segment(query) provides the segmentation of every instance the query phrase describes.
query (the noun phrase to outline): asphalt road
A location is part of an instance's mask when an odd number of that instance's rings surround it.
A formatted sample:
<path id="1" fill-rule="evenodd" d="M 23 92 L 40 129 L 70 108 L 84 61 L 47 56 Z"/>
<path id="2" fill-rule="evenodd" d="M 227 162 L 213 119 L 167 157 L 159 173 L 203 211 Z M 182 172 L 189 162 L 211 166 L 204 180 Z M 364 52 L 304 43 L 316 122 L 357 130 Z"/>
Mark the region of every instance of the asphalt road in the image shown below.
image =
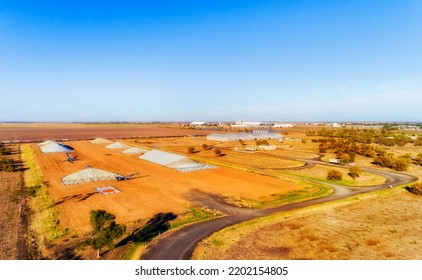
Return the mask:
<path id="1" fill-rule="evenodd" d="M 265 216 L 273 213 L 292 210 L 332 201 L 346 198 L 360 194 L 388 188 L 413 182 L 418 180 L 418 178 L 410 175 L 392 172 L 377 170 L 363 168 L 363 171 L 373 173 L 384 177 L 387 179 L 386 183 L 370 187 L 348 187 L 327 183 L 334 191 L 328 196 L 286 205 L 258 210 L 241 208 L 235 207 L 226 203 L 217 197 L 203 200 L 208 201 L 207 206 L 226 212 L 228 216 L 205 221 L 184 227 L 176 231 L 163 235 L 159 238 L 148 245 L 147 252 L 143 255 L 141 259 L 148 260 L 183 260 L 190 259 L 194 250 L 200 241 L 218 231 L 229 226 L 252 219 Z M 310 164 L 319 164 L 332 166 L 332 164 L 324 163 L 319 160 L 298 159 Z"/>

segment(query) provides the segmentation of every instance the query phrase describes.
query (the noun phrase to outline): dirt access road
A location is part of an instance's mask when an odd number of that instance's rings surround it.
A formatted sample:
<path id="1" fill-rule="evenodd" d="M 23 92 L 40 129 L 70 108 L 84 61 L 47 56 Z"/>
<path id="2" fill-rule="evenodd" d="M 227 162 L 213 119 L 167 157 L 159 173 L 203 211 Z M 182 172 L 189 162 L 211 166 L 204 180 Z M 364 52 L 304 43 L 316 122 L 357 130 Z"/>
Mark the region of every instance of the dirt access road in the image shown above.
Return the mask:
<path id="1" fill-rule="evenodd" d="M 365 169 L 366 172 L 372 172 L 385 177 L 387 182 L 380 185 L 369 187 L 346 187 L 333 184 L 327 184 L 335 189 L 331 195 L 324 197 L 282 206 L 260 210 L 256 210 L 239 208 L 226 204 L 218 199 L 211 202 L 210 206 L 229 213 L 231 215 L 220 218 L 191 225 L 174 232 L 164 235 L 149 246 L 147 251 L 142 257 L 142 259 L 157 260 L 177 260 L 190 259 L 195 248 L 201 240 L 222 229 L 229 226 L 255 218 L 261 217 L 278 212 L 293 210 L 346 198 L 360 194 L 388 188 L 390 186 L 396 186 L 417 181 L 416 177 L 409 175 L 369 169 Z"/>

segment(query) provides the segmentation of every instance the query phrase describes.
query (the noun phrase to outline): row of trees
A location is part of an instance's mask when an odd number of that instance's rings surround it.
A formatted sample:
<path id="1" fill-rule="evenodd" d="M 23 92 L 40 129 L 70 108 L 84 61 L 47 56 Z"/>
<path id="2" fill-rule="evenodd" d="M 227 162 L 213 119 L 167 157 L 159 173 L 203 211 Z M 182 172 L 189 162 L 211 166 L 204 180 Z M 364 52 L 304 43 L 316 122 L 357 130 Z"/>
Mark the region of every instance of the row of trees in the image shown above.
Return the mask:
<path id="1" fill-rule="evenodd" d="M 386 152 L 382 148 L 375 146 L 367 144 L 357 143 L 347 139 L 324 138 L 322 139 L 313 139 L 312 142 L 320 142 L 319 147 L 319 153 L 326 153 L 327 151 L 331 151 L 335 153 L 342 163 L 354 162 L 357 154 L 362 155 L 368 157 L 374 157 L 378 155 L 384 155 Z"/>
<path id="2" fill-rule="evenodd" d="M 5 146 L 4 143 L 0 142 L 0 155 L 10 155 L 11 153 L 11 149 Z"/>
<path id="3" fill-rule="evenodd" d="M 307 131 L 306 134 L 308 136 L 319 136 L 324 137 L 349 139 L 350 141 L 363 144 L 368 144 L 375 143 L 380 145 L 389 146 L 395 146 L 393 145 L 403 146 L 409 143 L 414 143 L 414 145 L 422 145 L 422 137 L 420 136 L 415 140 L 403 133 L 394 132 L 387 129 L 375 130 L 377 129 L 356 129 L 352 128 L 332 129 L 327 129 L 323 128 L 318 131 Z"/>

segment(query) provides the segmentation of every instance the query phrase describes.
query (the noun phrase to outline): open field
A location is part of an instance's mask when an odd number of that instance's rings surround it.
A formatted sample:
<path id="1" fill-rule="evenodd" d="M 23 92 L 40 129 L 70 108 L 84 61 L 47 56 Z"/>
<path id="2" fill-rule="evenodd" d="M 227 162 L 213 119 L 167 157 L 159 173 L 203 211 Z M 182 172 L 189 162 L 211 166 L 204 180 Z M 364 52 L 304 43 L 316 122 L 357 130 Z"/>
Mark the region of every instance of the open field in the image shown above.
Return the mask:
<path id="1" fill-rule="evenodd" d="M 348 169 L 344 168 L 336 167 L 337 165 L 329 166 L 318 165 L 307 169 L 300 170 L 290 171 L 288 173 L 307 177 L 311 178 L 315 178 L 321 180 L 326 180 L 328 170 L 335 170 L 339 171 L 342 175 L 343 179 L 340 181 L 335 182 L 339 184 L 344 184 L 350 186 L 371 186 L 385 183 L 386 179 L 378 175 L 365 172 L 362 172 L 359 177 L 354 180 L 348 175 Z"/>
<path id="2" fill-rule="evenodd" d="M 93 209 L 104 209 L 116 215 L 117 221 L 125 223 L 131 221 L 150 217 L 159 212 L 172 212 L 179 213 L 184 211 L 193 203 L 202 203 L 197 198 L 197 193 L 207 193 L 225 197 L 235 196 L 258 200 L 267 198 L 275 194 L 283 194 L 303 187 L 273 178 L 222 167 L 215 169 L 184 173 L 141 160 L 134 156 L 124 155 L 118 151 L 106 149 L 103 145 L 97 145 L 82 141 L 76 142 L 66 143 L 74 147 L 80 160 L 73 163 L 64 162 L 65 154 L 42 154 L 38 148 L 33 145 L 37 160 L 45 179 L 49 183 L 48 191 L 53 203 L 59 210 L 58 216 L 61 226 L 75 232 L 81 233 L 89 231 L 89 211 Z M 69 174 L 83 169 L 88 164 L 94 167 L 125 175 L 136 172 L 141 172 L 138 177 L 128 181 L 108 181 L 87 183 L 76 185 L 63 185 L 61 181 L 62 177 Z M 95 188 L 106 185 L 112 185 L 123 192 L 106 196 L 95 193 Z"/>
<path id="3" fill-rule="evenodd" d="M 379 260 L 390 259 L 409 259 L 420 260 L 422 256 L 422 218 L 420 214 L 422 210 L 422 197 L 413 195 L 405 190 L 398 188 L 363 195 L 342 201 L 311 208 L 273 215 L 229 227 L 207 238 L 196 250 L 194 254 L 194 259 L 375 259 Z"/>
<path id="4" fill-rule="evenodd" d="M 4 172 L 0 171 L 0 217 L 0 260 L 13 259 L 19 259 L 26 258 L 25 247 L 23 239 L 23 233 L 25 230 L 25 226 L 22 222 L 21 217 L 19 217 L 19 205 L 12 202 L 10 198 L 13 192 L 19 189 L 23 186 L 23 182 L 22 171 L 10 172 Z M 16 161 L 19 161 L 19 154 L 16 153 L 8 157 L 12 158 Z M 11 146 L 13 152 L 18 152 L 18 147 L 15 145 Z"/>
<path id="5" fill-rule="evenodd" d="M 19 124 L 13 125 L 3 123 L 0 127 L 0 141 L 18 141 L 22 142 L 29 141 L 37 141 L 59 139 L 91 139 L 99 137 L 108 138 L 128 138 L 158 136 L 168 137 L 169 136 L 198 135 L 206 135 L 212 132 L 204 130 L 184 129 L 173 127 L 161 127 L 157 125 L 140 125 L 126 124 L 122 125 L 112 124 Z"/>

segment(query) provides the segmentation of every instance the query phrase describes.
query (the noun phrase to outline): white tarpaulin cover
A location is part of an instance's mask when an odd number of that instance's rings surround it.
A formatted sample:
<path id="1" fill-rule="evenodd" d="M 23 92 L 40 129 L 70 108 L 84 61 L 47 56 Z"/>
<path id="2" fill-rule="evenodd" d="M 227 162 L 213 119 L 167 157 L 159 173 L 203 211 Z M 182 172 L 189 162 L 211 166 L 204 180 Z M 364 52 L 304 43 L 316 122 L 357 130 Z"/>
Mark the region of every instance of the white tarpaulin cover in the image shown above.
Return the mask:
<path id="1" fill-rule="evenodd" d="M 116 142 L 112 144 L 106 146 L 106 148 L 111 149 L 127 149 L 132 147 L 124 143 L 120 142 Z"/>
<path id="2" fill-rule="evenodd" d="M 56 141 L 48 140 L 37 144 L 37 146 L 41 146 L 52 143 L 58 143 Z"/>
<path id="3" fill-rule="evenodd" d="M 122 176 L 118 174 L 99 169 L 89 167 L 87 168 L 82 170 L 75 173 L 73 173 L 62 178 L 62 180 L 63 184 L 67 185 L 84 183 L 88 182 L 99 181 L 113 180 L 118 176 Z"/>
<path id="4" fill-rule="evenodd" d="M 148 152 L 148 150 L 137 147 L 134 147 L 130 148 L 121 152 L 121 153 L 126 154 L 141 154 L 147 152 Z"/>
<path id="5" fill-rule="evenodd" d="M 70 152 L 74 152 L 74 149 L 71 147 L 62 143 L 54 142 L 56 141 L 50 141 L 52 142 L 41 144 L 43 145 L 38 145 L 42 152 L 45 153 L 54 153 L 63 152 L 67 153 Z"/>
<path id="6" fill-rule="evenodd" d="M 112 141 L 107 139 L 101 138 L 97 138 L 91 141 L 90 142 L 90 143 L 95 144 L 110 144 L 114 142 Z"/>
<path id="7" fill-rule="evenodd" d="M 195 161 L 185 156 L 180 155 L 162 151 L 158 150 L 151 150 L 138 158 L 149 161 L 158 164 L 178 170 L 184 172 L 199 170 L 210 169 L 215 168 L 214 166 L 203 164 Z"/>

